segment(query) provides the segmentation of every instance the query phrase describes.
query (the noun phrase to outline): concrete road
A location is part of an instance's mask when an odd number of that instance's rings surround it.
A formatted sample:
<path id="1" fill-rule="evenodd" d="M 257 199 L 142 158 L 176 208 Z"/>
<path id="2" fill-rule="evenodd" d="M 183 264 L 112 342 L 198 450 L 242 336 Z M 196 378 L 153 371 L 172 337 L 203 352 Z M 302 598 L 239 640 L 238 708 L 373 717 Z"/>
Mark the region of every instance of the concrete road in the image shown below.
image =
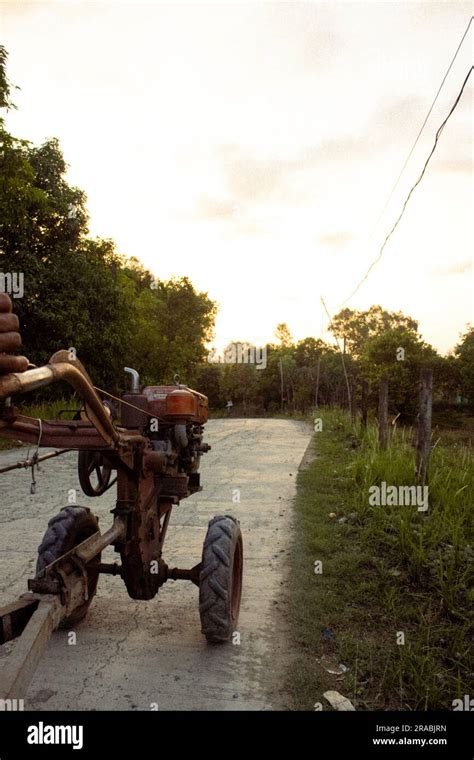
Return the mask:
<path id="1" fill-rule="evenodd" d="M 151 602 L 131 601 L 119 577 L 101 576 L 95 599 L 85 620 L 76 629 L 76 643 L 67 631 L 56 631 L 26 695 L 25 709 L 40 710 L 80 709 L 191 710 L 263 710 L 284 708 L 289 702 L 283 688 L 284 671 L 291 655 L 285 585 L 297 469 L 311 437 L 311 427 L 298 421 L 263 419 L 230 419 L 209 421 L 206 438 L 213 450 L 203 457 L 201 470 L 204 491 L 186 500 L 174 509 L 163 556 L 170 566 L 189 567 L 199 561 L 208 521 L 213 515 L 231 513 L 240 519 L 244 543 L 244 574 L 242 604 L 238 628 L 241 644 L 208 645 L 200 630 L 197 587 L 187 581 L 168 582 Z M 69 454 L 41 465 L 36 495 L 30 495 L 31 472 L 17 471 L 0 476 L 0 604 L 11 601 L 26 590 L 26 580 L 34 574 L 36 552 L 49 518 L 67 504 L 69 489 L 78 489 L 78 503 L 91 507 L 100 518 L 102 531 L 110 525 L 115 488 L 98 500 L 82 496 L 76 472 L 76 454 Z M 25 457 L 25 449 L 4 452 L 0 457 L 1 466 Z M 0 648 L 0 664 L 14 647 L 13 642 Z M 103 561 L 115 561 L 118 557 L 110 547 L 103 555 Z"/>

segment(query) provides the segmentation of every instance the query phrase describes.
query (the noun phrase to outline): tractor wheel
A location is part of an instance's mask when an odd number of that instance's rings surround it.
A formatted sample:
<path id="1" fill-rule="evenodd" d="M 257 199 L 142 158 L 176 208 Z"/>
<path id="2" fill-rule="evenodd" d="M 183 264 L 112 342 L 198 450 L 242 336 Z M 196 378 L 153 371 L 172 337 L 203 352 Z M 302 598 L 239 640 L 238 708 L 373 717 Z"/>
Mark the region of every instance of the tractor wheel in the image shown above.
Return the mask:
<path id="1" fill-rule="evenodd" d="M 36 574 L 40 572 L 48 565 L 98 531 L 99 527 L 97 518 L 85 507 L 69 506 L 64 508 L 55 516 L 49 520 L 47 529 L 38 550 L 38 556 L 36 568 Z M 72 613 L 61 621 L 59 628 L 69 628 L 80 622 L 86 615 L 97 587 L 98 573 L 88 569 L 88 599 L 81 605 L 74 609 Z M 100 554 L 94 560 L 100 562 Z"/>
<path id="2" fill-rule="evenodd" d="M 238 521 L 230 516 L 216 516 L 210 521 L 203 548 L 200 577 L 199 605 L 202 630 L 208 641 L 214 643 L 228 641 L 235 630 L 238 619 L 241 595 L 243 560 L 243 550 L 242 537 Z"/>

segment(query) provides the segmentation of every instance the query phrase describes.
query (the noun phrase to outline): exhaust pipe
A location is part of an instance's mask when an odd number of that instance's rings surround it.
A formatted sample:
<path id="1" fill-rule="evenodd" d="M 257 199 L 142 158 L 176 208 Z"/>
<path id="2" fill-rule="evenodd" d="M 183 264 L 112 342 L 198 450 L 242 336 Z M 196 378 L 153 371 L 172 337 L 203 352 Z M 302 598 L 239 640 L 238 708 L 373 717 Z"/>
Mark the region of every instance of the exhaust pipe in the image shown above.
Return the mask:
<path id="1" fill-rule="evenodd" d="M 139 374 L 134 368 L 124 367 L 124 372 L 131 374 L 131 393 L 140 393 L 139 380 Z"/>

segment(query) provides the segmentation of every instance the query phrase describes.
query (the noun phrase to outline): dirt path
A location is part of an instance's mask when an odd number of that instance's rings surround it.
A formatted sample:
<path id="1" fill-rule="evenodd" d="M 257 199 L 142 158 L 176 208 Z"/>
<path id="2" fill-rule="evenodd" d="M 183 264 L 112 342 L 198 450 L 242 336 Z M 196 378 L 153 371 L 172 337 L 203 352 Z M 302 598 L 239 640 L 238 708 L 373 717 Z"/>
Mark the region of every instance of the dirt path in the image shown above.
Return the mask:
<path id="1" fill-rule="evenodd" d="M 204 491 L 184 501 L 174 511 L 163 558 L 172 566 L 188 567 L 199 561 L 208 520 L 216 514 L 231 513 L 240 519 L 244 542 L 244 587 L 239 625 L 240 645 L 208 646 L 200 631 L 197 588 L 188 582 L 168 582 L 151 602 L 133 602 L 119 578 L 101 576 L 97 595 L 85 621 L 76 629 L 76 645 L 68 644 L 68 631 L 56 631 L 28 692 L 25 709 L 51 710 L 68 709 L 149 709 L 153 702 L 161 709 L 204 710 L 279 709 L 287 703 L 280 679 L 290 656 L 284 582 L 297 469 L 311 436 L 310 428 L 305 423 L 285 420 L 232 419 L 209 422 L 206 439 L 214 448 L 204 457 L 201 470 Z M 34 573 L 36 551 L 49 518 L 68 503 L 68 489 L 78 488 L 78 503 L 89 506 L 100 516 L 102 531 L 110 524 L 109 510 L 114 506 L 114 488 L 99 500 L 82 497 L 76 473 L 76 454 L 68 454 L 44 464 L 38 476 L 38 493 L 30 495 L 28 472 L 15 472 L 0 476 L 0 604 L 11 601 L 26 590 L 26 579 Z M 0 456 L 1 464 L 19 459 L 19 451 L 8 451 Z M 118 559 L 111 548 L 102 555 L 106 562 Z M 0 649 L 0 662 L 8 653 L 8 645 Z M 240 489 L 240 504 L 236 502 L 236 489 Z"/>

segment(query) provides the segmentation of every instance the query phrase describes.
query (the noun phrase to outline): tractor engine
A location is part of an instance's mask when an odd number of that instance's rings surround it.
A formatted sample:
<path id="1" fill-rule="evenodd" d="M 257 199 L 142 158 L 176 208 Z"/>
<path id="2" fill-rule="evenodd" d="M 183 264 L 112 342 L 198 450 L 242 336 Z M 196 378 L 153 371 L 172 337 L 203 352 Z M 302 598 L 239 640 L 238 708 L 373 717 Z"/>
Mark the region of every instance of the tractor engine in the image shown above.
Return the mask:
<path id="1" fill-rule="evenodd" d="M 201 455 L 212 448 L 203 441 L 204 425 L 208 419 L 208 400 L 206 396 L 181 384 L 156 386 L 148 386 L 140 390 L 138 375 L 135 370 L 126 369 L 132 376 L 132 390 L 122 395 L 121 425 L 129 431 L 135 431 L 145 436 L 150 442 L 150 448 L 144 452 L 143 461 L 144 470 L 154 470 L 156 483 L 160 485 L 160 495 L 175 497 L 179 500 L 201 489 L 199 470 Z"/>

